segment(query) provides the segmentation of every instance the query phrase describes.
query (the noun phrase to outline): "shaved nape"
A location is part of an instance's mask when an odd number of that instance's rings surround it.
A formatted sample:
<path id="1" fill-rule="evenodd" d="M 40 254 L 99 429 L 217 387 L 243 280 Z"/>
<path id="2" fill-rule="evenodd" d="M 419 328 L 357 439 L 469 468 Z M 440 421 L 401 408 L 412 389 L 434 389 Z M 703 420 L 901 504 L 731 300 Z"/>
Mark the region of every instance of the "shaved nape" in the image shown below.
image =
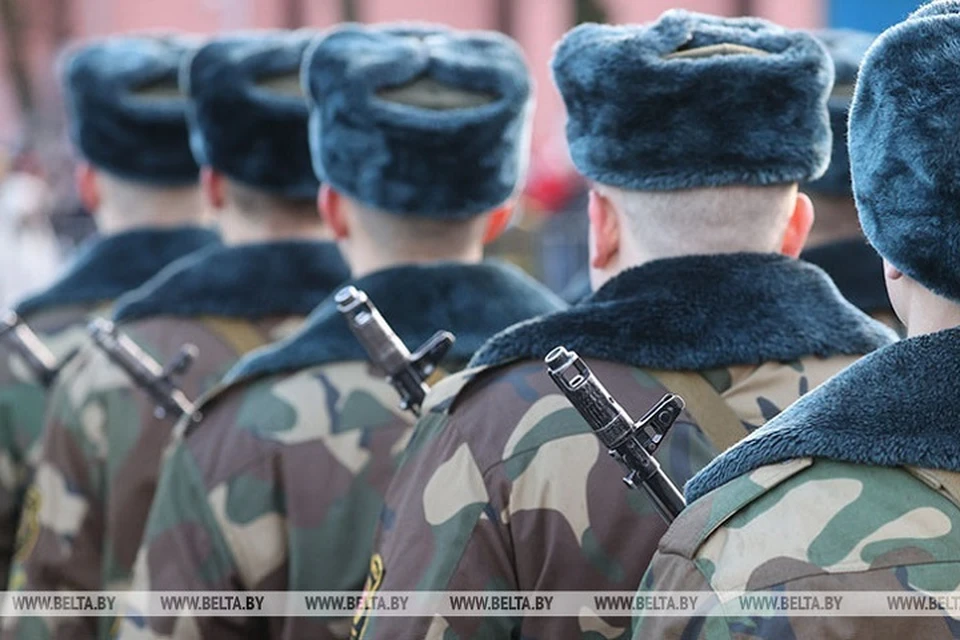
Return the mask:
<path id="1" fill-rule="evenodd" d="M 752 186 L 736 186 L 653 192 L 629 191 L 595 183 L 594 189 L 611 203 L 623 222 L 627 235 L 626 243 L 649 259 L 695 254 L 746 252 L 776 252 L 780 250 L 787 224 L 795 208 L 798 190 L 796 185 Z"/>
<path id="2" fill-rule="evenodd" d="M 251 219 L 263 218 L 267 216 L 284 215 L 292 217 L 300 217 L 320 223 L 320 217 L 317 211 L 315 198 L 299 199 L 288 198 L 272 194 L 260 189 L 250 187 L 232 180 L 227 180 L 226 195 L 228 200 L 238 212 Z"/>
<path id="3" fill-rule="evenodd" d="M 105 227 L 149 226 L 180 222 L 185 223 L 202 221 L 204 215 L 198 183 L 178 186 L 159 186 L 128 180 L 97 169 L 96 178 L 100 190 L 101 200 L 100 209 L 97 213 Z"/>
<path id="4" fill-rule="evenodd" d="M 361 204 L 348 198 L 348 203 L 364 233 L 374 244 L 398 256 L 408 253 L 418 255 L 436 253 L 443 257 L 469 253 L 482 243 L 488 215 L 478 215 L 463 219 L 441 219 L 384 212 Z"/>

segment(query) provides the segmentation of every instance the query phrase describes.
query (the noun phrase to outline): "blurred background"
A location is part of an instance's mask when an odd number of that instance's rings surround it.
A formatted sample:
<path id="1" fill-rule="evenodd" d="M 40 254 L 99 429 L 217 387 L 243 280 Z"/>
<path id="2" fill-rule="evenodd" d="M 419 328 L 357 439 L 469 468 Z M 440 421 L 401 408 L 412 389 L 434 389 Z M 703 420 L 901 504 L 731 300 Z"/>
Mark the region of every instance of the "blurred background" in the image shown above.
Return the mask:
<path id="1" fill-rule="evenodd" d="M 526 52 L 538 86 L 532 164 L 524 200 L 514 228 L 499 241 L 493 252 L 519 264 L 559 292 L 586 267 L 585 191 L 569 164 L 563 137 L 563 105 L 549 78 L 548 64 L 554 43 L 572 26 L 585 21 L 618 23 L 650 21 L 668 8 L 679 7 L 722 15 L 756 15 L 795 28 L 845 27 L 879 31 L 899 21 L 919 5 L 916 0 L 193 0 L 0 0 L 0 307 L 6 306 L 28 279 L 30 289 L 53 277 L 54 269 L 93 228 L 73 192 L 73 157 L 64 132 L 63 109 L 54 72 L 56 55 L 67 43 L 121 32 L 172 29 L 200 34 L 252 28 L 326 27 L 341 21 L 383 22 L 402 20 L 428 20 L 463 28 L 500 30 L 519 41 Z"/>

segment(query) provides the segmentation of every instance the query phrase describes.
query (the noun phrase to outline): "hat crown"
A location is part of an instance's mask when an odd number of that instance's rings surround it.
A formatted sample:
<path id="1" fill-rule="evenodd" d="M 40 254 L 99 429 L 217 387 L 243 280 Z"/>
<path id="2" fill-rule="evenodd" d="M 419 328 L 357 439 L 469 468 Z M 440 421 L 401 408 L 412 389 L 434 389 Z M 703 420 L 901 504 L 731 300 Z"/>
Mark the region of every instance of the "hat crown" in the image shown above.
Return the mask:
<path id="1" fill-rule="evenodd" d="M 62 76 L 71 137 L 78 150 L 93 164 L 122 178 L 161 185 L 175 185 L 197 181 L 198 169 L 189 148 L 186 118 L 186 99 L 176 85 L 179 66 L 196 44 L 195 40 L 169 34 L 153 36 L 125 36 L 96 41 L 68 51 L 65 57 Z"/>
<path id="2" fill-rule="evenodd" d="M 928 18 L 933 18 L 939 16 L 949 16 L 960 11 L 960 0 L 934 0 L 920 7 L 909 16 L 909 19 Z"/>
<path id="3" fill-rule="evenodd" d="M 956 72 L 960 49 L 960 3 L 950 0 L 928 4 L 879 36 L 867 53 L 860 72 L 850 113 L 849 149 L 854 192 L 862 227 L 869 241 L 885 259 L 930 290 L 960 302 L 960 260 L 956 251 L 960 243 L 960 220 L 955 213 L 960 197 L 960 155 L 956 124 L 960 119 L 960 83 Z"/>
<path id="4" fill-rule="evenodd" d="M 316 172 L 325 181 L 364 204 L 395 214 L 430 217 L 461 218 L 487 212 L 509 199 L 521 185 L 528 161 L 532 82 L 520 47 L 508 37 L 493 32 L 459 31 L 428 24 L 404 24 L 372 27 L 350 24 L 339 27 L 318 39 L 305 56 L 303 78 L 311 106 L 311 144 Z"/>
<path id="5" fill-rule="evenodd" d="M 319 184 L 312 170 L 308 142 L 308 111 L 305 95 L 300 84 L 300 67 L 303 55 L 315 32 L 272 30 L 244 32 L 213 39 L 199 49 L 184 67 L 180 80 L 190 97 L 191 144 L 198 162 L 217 169 L 233 180 L 261 190 L 292 199 L 310 199 L 315 197 Z"/>
<path id="6" fill-rule="evenodd" d="M 637 190 L 668 190 L 729 185 L 764 185 L 805 181 L 822 175 L 828 162 L 831 138 L 826 103 L 834 72 L 823 46 L 807 33 L 789 30 L 757 18 L 724 18 L 671 9 L 655 22 L 644 25 L 617 26 L 586 24 L 571 30 L 557 46 L 552 65 L 554 78 L 568 110 L 567 138 L 575 165 L 589 178 L 611 186 Z"/>
<path id="7" fill-rule="evenodd" d="M 494 92 L 503 101 L 521 103 L 530 97 L 532 83 L 522 52 L 514 41 L 495 32 L 473 31 L 458 32 L 444 27 L 421 24 L 405 24 L 399 26 L 373 27 L 347 25 L 320 39 L 310 54 L 313 66 L 329 65 L 337 70 L 339 74 L 314 74 L 308 80 L 312 93 L 321 100 L 327 90 L 339 91 L 344 78 L 360 84 L 371 93 L 409 83 L 421 78 L 430 78 L 453 89 Z"/>

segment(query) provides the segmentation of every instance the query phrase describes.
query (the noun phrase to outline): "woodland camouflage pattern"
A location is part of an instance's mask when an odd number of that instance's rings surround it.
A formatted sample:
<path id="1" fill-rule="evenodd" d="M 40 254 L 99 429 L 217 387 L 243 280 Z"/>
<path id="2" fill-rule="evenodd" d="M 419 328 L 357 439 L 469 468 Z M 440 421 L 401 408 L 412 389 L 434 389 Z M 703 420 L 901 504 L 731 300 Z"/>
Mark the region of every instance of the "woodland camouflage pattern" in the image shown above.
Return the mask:
<path id="1" fill-rule="evenodd" d="M 276 374 L 240 383 L 214 395 L 204 407 L 205 417 L 195 432 L 176 448 L 164 470 L 135 571 L 134 590 L 204 589 L 209 590 L 308 590 L 361 591 L 366 575 L 372 538 L 388 483 L 412 432 L 413 416 L 398 409 L 398 393 L 366 362 L 352 361 L 326 364 L 291 374 Z M 130 609 L 121 624 L 121 639 L 204 638 L 223 640 L 255 638 L 343 638 L 349 635 L 350 621 L 315 618 L 142 618 Z"/>
<path id="2" fill-rule="evenodd" d="M 39 437 L 42 428 L 47 395 L 47 390 L 35 377 L 32 371 L 19 357 L 0 342 L 0 576 L 6 583 L 14 553 L 17 528 L 24 498 L 39 449 Z M 107 312 L 107 307 L 102 305 L 76 305 L 41 311 L 30 315 L 24 320 L 56 357 L 62 359 L 82 345 L 86 338 L 86 326 L 93 317 Z"/>
<path id="3" fill-rule="evenodd" d="M 421 421 L 387 496 L 375 549 L 384 563 L 380 590 L 614 590 L 634 590 L 666 527 L 642 492 L 625 490 L 621 481 L 624 473 L 602 448 L 598 439 L 549 379 L 541 362 L 528 361 L 497 368 L 465 371 L 442 382 L 427 399 L 432 405 Z M 531 640 L 578 638 L 621 638 L 629 636 L 629 618 L 601 618 L 586 611 L 578 618 L 388 618 L 359 620 L 353 636 L 367 640 L 400 638 L 473 639 L 520 637 Z M 838 357 L 711 370 L 688 375 L 703 375 L 749 429 L 755 429 L 856 358 Z M 668 475 L 681 486 L 718 453 L 686 410 L 656 454 Z M 587 358 L 595 374 L 633 417 L 639 418 L 668 391 L 648 371 Z"/>
<path id="4" fill-rule="evenodd" d="M 643 580 L 640 591 L 664 590 L 744 592 L 749 591 L 902 591 L 906 595 L 934 591 L 955 591 L 960 585 L 960 473 L 909 468 L 867 466 L 820 459 L 800 458 L 759 468 L 716 489 L 687 508 L 664 538 Z M 946 615 L 939 617 L 868 618 L 816 617 L 683 618 L 639 617 L 634 620 L 634 639 L 736 639 L 748 640 L 844 638 L 918 638 L 931 639 L 960 637 L 960 620 Z"/>
<path id="5" fill-rule="evenodd" d="M 35 481 L 21 524 L 18 554 L 10 582 L 10 590 L 122 590 L 129 587 L 136 554 L 156 486 L 162 456 L 174 426 L 173 421 L 154 417 L 154 403 L 98 348 L 88 341 L 52 394 Z M 209 388 L 247 351 L 289 335 L 302 321 L 303 317 L 285 317 L 256 321 L 209 317 L 196 318 L 158 317 L 121 324 L 118 328 L 161 364 L 171 361 L 186 342 L 198 346 L 200 356 L 186 374 L 177 379 L 178 386 L 193 400 Z M 2 638 L 109 638 L 113 618 L 4 619 Z"/>

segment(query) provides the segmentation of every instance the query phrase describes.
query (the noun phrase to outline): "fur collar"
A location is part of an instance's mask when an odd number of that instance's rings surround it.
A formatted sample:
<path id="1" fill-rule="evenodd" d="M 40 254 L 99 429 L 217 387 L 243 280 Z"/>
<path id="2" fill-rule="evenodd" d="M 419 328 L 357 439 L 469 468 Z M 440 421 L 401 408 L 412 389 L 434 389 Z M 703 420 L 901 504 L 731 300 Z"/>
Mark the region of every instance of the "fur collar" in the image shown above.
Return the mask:
<path id="1" fill-rule="evenodd" d="M 865 240 L 849 240 L 832 243 L 805 251 L 800 258 L 823 269 L 835 283 L 843 296 L 858 308 L 870 315 L 881 312 L 894 313 L 884 284 L 882 259 Z"/>
<path id="2" fill-rule="evenodd" d="M 380 271 L 358 279 L 351 283 L 366 292 L 396 333 L 412 351 L 440 329 L 455 333 L 456 341 L 447 358 L 452 362 L 465 362 L 490 336 L 512 324 L 563 308 L 565 304 L 541 285 L 515 267 L 497 261 L 489 261 L 480 265 L 445 263 L 430 265 L 408 265 Z M 227 375 L 226 382 L 312 367 L 331 362 L 367 360 L 367 355 L 337 310 L 335 303 L 331 297 L 316 310 L 299 333 L 274 347 L 246 357 Z"/>
<path id="3" fill-rule="evenodd" d="M 150 316 L 170 316 L 193 317 L 206 315 L 253 319 L 274 316 L 307 315 L 341 283 L 349 278 L 349 271 L 335 245 L 328 242 L 295 241 L 294 240 L 238 246 L 217 246 L 177 261 L 141 287 L 120 299 L 116 306 L 114 320 L 120 323 Z"/>
<path id="4" fill-rule="evenodd" d="M 759 364 L 771 361 L 792 361 L 802 357 L 864 354 L 894 341 L 894 334 L 844 300 L 826 274 L 814 266 L 777 254 L 745 254 L 694 256 L 658 260 L 620 274 L 580 304 L 566 310 L 513 327 L 495 337 L 476 354 L 469 366 L 496 365 L 520 359 L 541 359 L 553 348 L 562 344 L 585 356 L 641 367 L 674 370 L 701 370 L 725 366 Z"/>
<path id="5" fill-rule="evenodd" d="M 713 461 L 687 484 L 686 493 L 691 501 L 737 477 L 762 466 L 800 457 L 816 457 L 877 466 L 914 466 L 960 472 L 960 440 L 957 423 L 960 418 L 960 397 L 956 392 L 956 381 L 960 379 L 960 328 L 934 334 L 907 339 L 867 356 L 797 402 L 774 419 Z"/>
<path id="6" fill-rule="evenodd" d="M 172 229 L 145 229 L 120 233 L 93 240 L 85 245 L 63 275 L 44 291 L 20 302 L 16 307 L 17 314 L 26 315 L 50 308 L 110 301 L 143 284 L 172 262 L 220 240 L 215 232 L 198 227 L 180 227 Z"/>

